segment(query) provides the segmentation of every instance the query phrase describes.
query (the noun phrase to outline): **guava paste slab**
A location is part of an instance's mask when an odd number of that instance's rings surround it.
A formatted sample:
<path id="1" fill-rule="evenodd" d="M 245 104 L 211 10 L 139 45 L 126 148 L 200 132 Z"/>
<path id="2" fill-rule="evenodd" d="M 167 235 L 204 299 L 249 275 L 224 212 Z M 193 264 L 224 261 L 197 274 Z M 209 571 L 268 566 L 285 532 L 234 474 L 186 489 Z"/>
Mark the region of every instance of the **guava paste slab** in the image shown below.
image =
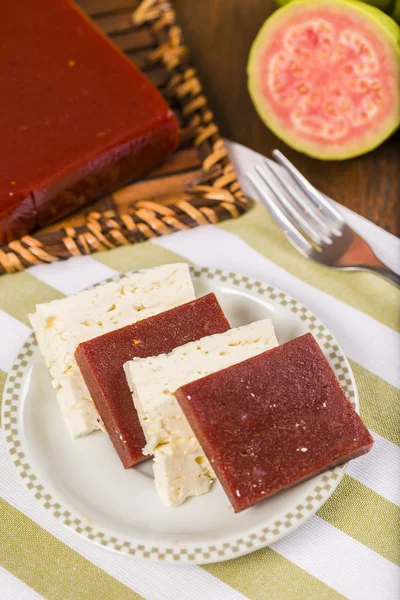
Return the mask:
<path id="1" fill-rule="evenodd" d="M 0 57 L 0 127 L 2 143 L 0 167 L 0 243 L 19 237 L 36 227 L 44 226 L 128 181 L 135 179 L 161 162 L 178 144 L 178 125 L 172 111 L 156 88 L 71 0 L 20 0 L 16 2 L 3 2 L 0 29 L 1 48 Z"/>
<path id="2" fill-rule="evenodd" d="M 278 492 L 369 451 L 373 443 L 372 437 L 351 405 L 313 336 L 309 333 L 294 340 L 235 365 L 186 385 L 177 390 L 175 395 L 226 493 L 235 511 L 239 512 Z"/>
<path id="3" fill-rule="evenodd" d="M 114 446 L 125 468 L 129 468 L 150 457 L 143 455 L 142 450 L 146 443 L 132 399 L 123 368 L 124 363 L 134 358 L 144 358 L 170 352 L 175 348 L 206 336 L 227 331 L 230 326 L 214 293 L 210 294 L 149 318 L 82 343 L 77 347 L 75 358 L 97 409 Z"/>

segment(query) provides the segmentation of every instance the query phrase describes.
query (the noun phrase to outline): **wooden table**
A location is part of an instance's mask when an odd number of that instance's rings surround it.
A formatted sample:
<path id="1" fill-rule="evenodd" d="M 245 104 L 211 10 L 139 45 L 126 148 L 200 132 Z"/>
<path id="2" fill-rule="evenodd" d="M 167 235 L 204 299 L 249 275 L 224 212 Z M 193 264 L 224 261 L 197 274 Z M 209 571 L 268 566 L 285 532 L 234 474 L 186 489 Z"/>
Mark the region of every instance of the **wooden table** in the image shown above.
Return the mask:
<path id="1" fill-rule="evenodd" d="M 178 19 L 212 108 L 224 136 L 247 146 L 267 156 L 275 146 L 285 152 L 288 156 L 318 188 L 345 205 L 391 232 L 400 235 L 400 131 L 376 150 L 364 156 L 343 162 L 325 162 L 312 159 L 291 150 L 265 127 L 257 115 L 248 95 L 246 84 L 246 63 L 251 44 L 261 25 L 274 8 L 274 0 L 173 0 Z"/>
<path id="2" fill-rule="evenodd" d="M 400 235 L 400 130 L 380 147 L 364 156 L 341 162 L 324 162 L 309 158 L 290 149 L 267 129 L 257 115 L 248 94 L 246 80 L 246 66 L 249 49 L 261 25 L 275 7 L 274 0 L 171 0 L 177 12 L 177 17 L 206 93 L 223 135 L 268 156 L 274 147 L 284 151 L 288 156 L 318 188 L 345 205 L 396 235 Z M 76 0 L 90 15 L 103 16 L 108 22 L 110 11 L 117 10 L 118 31 L 123 33 L 121 22 L 129 27 L 132 7 L 136 0 Z M 119 39 L 118 44 L 129 52 L 129 35 L 126 46 Z M 114 37 L 113 27 L 108 27 L 108 31 Z"/>

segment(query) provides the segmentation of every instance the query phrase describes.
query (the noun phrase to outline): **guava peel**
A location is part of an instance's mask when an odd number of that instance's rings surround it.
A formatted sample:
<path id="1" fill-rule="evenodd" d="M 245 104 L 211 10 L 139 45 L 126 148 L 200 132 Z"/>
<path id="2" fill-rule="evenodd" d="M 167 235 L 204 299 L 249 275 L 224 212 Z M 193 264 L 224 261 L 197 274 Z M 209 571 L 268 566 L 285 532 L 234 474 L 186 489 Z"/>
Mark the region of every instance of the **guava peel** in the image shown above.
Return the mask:
<path id="1" fill-rule="evenodd" d="M 365 3 L 375 7 L 385 12 L 390 12 L 392 4 L 393 4 L 393 0 L 358 0 L 365 2 Z M 281 7 L 293 1 L 294 0 L 276 0 L 276 4 Z"/>
<path id="2" fill-rule="evenodd" d="M 264 24 L 253 43 L 248 62 L 248 82 L 250 94 L 260 117 L 276 135 L 296 150 L 324 160 L 340 160 L 364 154 L 382 143 L 400 125 L 400 27 L 389 17 L 376 8 L 354 0 L 295 0 L 274 12 Z"/>

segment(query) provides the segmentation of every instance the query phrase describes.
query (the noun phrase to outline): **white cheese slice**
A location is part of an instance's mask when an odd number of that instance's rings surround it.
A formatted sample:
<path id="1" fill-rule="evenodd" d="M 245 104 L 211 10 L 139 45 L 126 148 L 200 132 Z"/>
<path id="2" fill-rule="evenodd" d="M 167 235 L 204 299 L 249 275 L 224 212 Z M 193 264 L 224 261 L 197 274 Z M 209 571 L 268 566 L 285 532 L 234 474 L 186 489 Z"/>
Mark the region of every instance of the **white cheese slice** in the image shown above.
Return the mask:
<path id="1" fill-rule="evenodd" d="M 162 312 L 195 299 L 194 289 L 187 264 L 171 264 L 140 271 L 130 275 L 117 282 L 111 282 L 76 294 L 65 298 L 36 306 L 36 312 L 29 316 L 33 328 L 42 354 L 53 378 L 52 384 L 57 390 L 57 397 L 66 423 L 70 432 L 74 437 L 87 434 L 102 427 L 101 419 L 94 405 L 74 357 L 75 348 L 82 342 Z"/>
<path id="2" fill-rule="evenodd" d="M 220 334 L 212 335 L 176 348 L 170 353 L 144 359 L 134 359 L 124 364 L 126 376 L 146 439 L 145 454 L 154 454 L 154 474 L 156 487 L 162 501 L 166 506 L 176 506 L 182 503 L 187 497 L 207 492 L 214 478 L 213 471 L 173 393 L 183 385 L 252 357 L 278 345 L 271 320 L 266 319 Z"/>
<path id="3" fill-rule="evenodd" d="M 159 496 L 163 504 L 167 506 L 176 506 L 180 504 L 188 497 L 202 494 L 208 492 L 215 477 L 213 470 L 208 460 L 205 456 L 196 438 L 192 437 L 188 439 L 177 440 L 168 444 L 159 446 L 154 454 L 153 469 L 155 485 Z"/>

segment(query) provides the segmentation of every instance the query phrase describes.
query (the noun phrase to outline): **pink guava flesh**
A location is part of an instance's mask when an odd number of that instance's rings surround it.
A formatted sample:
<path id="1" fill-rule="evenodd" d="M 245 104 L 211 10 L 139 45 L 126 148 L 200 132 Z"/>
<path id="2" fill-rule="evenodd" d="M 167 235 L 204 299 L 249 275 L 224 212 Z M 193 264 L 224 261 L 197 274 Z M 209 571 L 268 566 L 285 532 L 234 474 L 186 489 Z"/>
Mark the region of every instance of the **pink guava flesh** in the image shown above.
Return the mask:
<path id="1" fill-rule="evenodd" d="M 287 14 L 285 19 L 277 19 L 275 25 L 269 30 L 262 48 L 256 52 L 249 73 L 259 91 L 252 94 L 259 112 L 267 112 L 265 120 L 278 135 L 300 150 L 313 154 L 324 153 L 324 149 L 332 153 L 331 158 L 339 158 L 348 151 L 353 155 L 362 153 L 362 147 L 374 147 L 374 136 L 379 137 L 386 124 L 389 128 L 399 106 L 398 61 L 391 57 L 387 42 L 374 23 L 352 10 L 344 10 L 334 4 L 310 3 L 298 10 L 290 10 L 286 7 Z"/>

